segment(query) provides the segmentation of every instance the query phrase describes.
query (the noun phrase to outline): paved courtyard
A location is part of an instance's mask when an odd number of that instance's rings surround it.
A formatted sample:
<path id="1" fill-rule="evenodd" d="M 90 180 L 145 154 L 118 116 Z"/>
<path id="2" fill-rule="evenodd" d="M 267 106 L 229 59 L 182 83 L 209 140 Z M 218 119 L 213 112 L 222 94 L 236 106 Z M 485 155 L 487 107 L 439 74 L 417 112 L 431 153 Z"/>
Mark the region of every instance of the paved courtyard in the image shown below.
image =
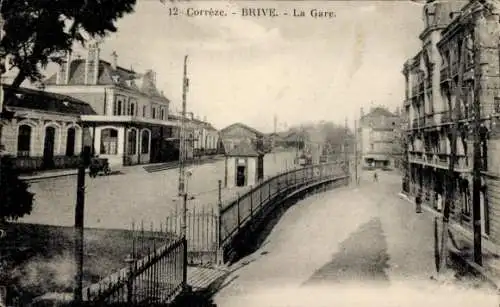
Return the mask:
<path id="1" fill-rule="evenodd" d="M 497 296 L 477 290 L 473 291 L 464 287 L 455 285 L 442 285 L 429 279 L 435 275 L 433 217 L 427 214 L 416 214 L 411 205 L 396 196 L 400 185 L 399 177 L 382 172 L 378 183 L 371 182 L 369 178 L 363 179 L 359 188 L 347 187 L 313 196 L 299 202 L 286 211 L 258 250 L 240 261 L 232 267 L 233 271 L 214 298 L 218 307 L 233 306 L 416 306 L 440 304 L 444 306 L 498 306 Z"/>
<path id="2" fill-rule="evenodd" d="M 140 167 L 135 167 L 124 174 L 98 177 L 94 179 L 86 177 L 85 211 L 85 227 L 129 229 L 133 221 L 138 223 L 143 220 L 148 228 L 151 222 L 155 225 L 165 222 L 165 218 L 175 212 L 179 202 L 177 197 L 178 191 L 178 168 L 149 174 Z M 65 226 L 74 226 L 74 211 L 76 199 L 76 175 L 55 178 L 45 179 L 31 183 L 31 189 L 35 194 L 35 204 L 33 212 L 28 216 L 19 221 L 23 222 Z M 217 203 L 218 180 L 224 180 L 224 161 L 204 164 L 190 167 L 192 174 L 188 183 L 188 190 L 195 198 L 188 203 L 188 210 L 194 210 L 212 209 Z M 288 152 L 275 153 L 265 155 L 265 177 L 271 176 L 293 166 L 294 153 Z M 233 199 L 240 189 L 224 189 L 222 193 L 223 200 Z"/>

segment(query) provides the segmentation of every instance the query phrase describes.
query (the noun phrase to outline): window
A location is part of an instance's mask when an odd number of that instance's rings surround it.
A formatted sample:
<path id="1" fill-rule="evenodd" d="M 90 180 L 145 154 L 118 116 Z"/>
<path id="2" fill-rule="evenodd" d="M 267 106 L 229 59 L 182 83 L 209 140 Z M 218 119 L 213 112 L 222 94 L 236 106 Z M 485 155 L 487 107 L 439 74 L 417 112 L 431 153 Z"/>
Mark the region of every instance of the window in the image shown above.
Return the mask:
<path id="1" fill-rule="evenodd" d="M 134 115 L 135 111 L 135 105 L 132 101 L 129 106 L 129 115 L 134 116 L 135 114 Z"/>
<path id="2" fill-rule="evenodd" d="M 495 97 L 494 100 L 494 112 L 496 113 L 500 113 L 500 97 Z"/>
<path id="3" fill-rule="evenodd" d="M 370 149 L 373 150 L 374 150 L 374 144 L 370 144 Z"/>
<path id="4" fill-rule="evenodd" d="M 131 129 L 128 133 L 128 153 L 129 155 L 133 155 L 137 154 L 137 133 L 136 129 Z"/>
<path id="5" fill-rule="evenodd" d="M 67 131 L 66 148 L 66 156 L 73 156 L 75 152 L 75 146 L 76 130 L 74 127 L 70 127 Z"/>
<path id="6" fill-rule="evenodd" d="M 141 140 L 141 153 L 144 154 L 148 154 L 149 152 L 150 134 L 148 130 L 144 130 L 142 131 Z"/>
<path id="7" fill-rule="evenodd" d="M 101 132 L 101 143 L 100 154 L 115 155 L 117 154 L 118 144 L 118 132 L 116 129 L 108 128 L 107 129 L 103 129 Z"/>
<path id="8" fill-rule="evenodd" d="M 123 111 L 123 103 L 122 98 L 118 97 L 115 100 L 114 108 L 113 113 L 113 115 L 122 115 Z"/>
<path id="9" fill-rule="evenodd" d="M 147 110 L 146 106 L 143 106 L 143 109 L 142 114 L 143 112 L 142 116 L 145 117 L 146 117 L 146 108 Z"/>
<path id="10" fill-rule="evenodd" d="M 155 119 L 156 117 L 156 108 L 154 107 L 152 107 L 152 118 Z"/>
<path id="11" fill-rule="evenodd" d="M 162 107 L 161 112 L 161 118 L 159 119 L 164 120 L 165 119 L 164 116 L 164 110 Z"/>
<path id="12" fill-rule="evenodd" d="M 26 125 L 21 125 L 19 128 L 18 135 L 17 156 L 23 157 L 27 157 L 30 155 L 31 139 L 31 135 L 32 129 L 30 126 Z"/>

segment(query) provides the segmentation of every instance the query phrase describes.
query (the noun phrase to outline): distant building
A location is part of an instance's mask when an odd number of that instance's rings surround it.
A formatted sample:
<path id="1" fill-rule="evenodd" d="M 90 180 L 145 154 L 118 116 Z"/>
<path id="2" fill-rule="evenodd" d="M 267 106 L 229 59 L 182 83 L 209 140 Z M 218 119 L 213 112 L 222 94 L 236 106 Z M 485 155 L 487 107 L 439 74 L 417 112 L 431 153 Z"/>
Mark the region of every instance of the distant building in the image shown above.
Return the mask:
<path id="1" fill-rule="evenodd" d="M 230 152 L 236 148 L 242 143 L 251 144 L 256 144 L 258 140 L 264 138 L 264 134 L 253 128 L 241 123 L 235 123 L 225 128 L 221 129 L 220 133 L 224 146 L 226 152 Z"/>
<path id="2" fill-rule="evenodd" d="M 377 168 L 388 167 L 395 167 L 394 144 L 400 129 L 400 119 L 398 115 L 393 113 L 382 107 L 372 107 L 369 113 L 365 114 L 361 108 L 361 117 L 359 121 L 358 134 L 358 143 L 359 153 L 361 157 L 361 163 L 362 167 L 373 167 Z"/>
<path id="3" fill-rule="evenodd" d="M 83 130 L 80 119 L 81 116 L 91 116 L 97 114 L 90 105 L 82 101 L 69 96 L 31 89 L 22 88 L 14 89 L 7 85 L 3 85 L 6 99 L 3 106 L 14 114 L 11 120 L 4 120 L 0 135 L 0 143 L 4 148 L 4 154 L 15 157 L 17 168 L 23 171 L 31 171 L 45 169 L 68 168 L 77 168 L 79 160 L 79 155 L 82 149 Z"/>

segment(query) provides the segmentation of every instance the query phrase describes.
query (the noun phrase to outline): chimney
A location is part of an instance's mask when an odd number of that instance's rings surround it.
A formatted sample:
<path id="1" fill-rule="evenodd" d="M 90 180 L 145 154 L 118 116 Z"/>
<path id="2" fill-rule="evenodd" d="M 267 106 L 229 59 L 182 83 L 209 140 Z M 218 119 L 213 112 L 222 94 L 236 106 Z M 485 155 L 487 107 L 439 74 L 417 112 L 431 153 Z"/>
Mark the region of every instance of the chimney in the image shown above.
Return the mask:
<path id="1" fill-rule="evenodd" d="M 92 85 L 96 85 L 98 80 L 99 66 L 100 50 L 98 42 L 91 42 L 88 46 L 88 52 L 86 60 L 85 71 L 85 84 Z"/>
<path id="2" fill-rule="evenodd" d="M 111 64 L 112 69 L 115 70 L 117 69 L 117 64 L 118 56 L 116 52 L 117 51 L 113 51 L 111 55 L 112 59 Z"/>

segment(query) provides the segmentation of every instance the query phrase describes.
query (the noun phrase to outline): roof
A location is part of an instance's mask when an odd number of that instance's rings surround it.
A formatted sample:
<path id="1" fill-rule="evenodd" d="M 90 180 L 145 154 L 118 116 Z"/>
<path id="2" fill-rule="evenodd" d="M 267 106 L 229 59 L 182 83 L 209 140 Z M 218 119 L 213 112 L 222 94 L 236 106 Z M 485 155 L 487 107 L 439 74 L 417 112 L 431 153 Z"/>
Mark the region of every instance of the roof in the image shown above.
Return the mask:
<path id="1" fill-rule="evenodd" d="M 258 157 L 264 154 L 262 153 L 261 153 L 251 144 L 244 142 L 243 142 L 228 152 L 227 156 L 232 156 L 232 157 L 236 156 L 243 157 Z"/>
<path id="2" fill-rule="evenodd" d="M 208 130 L 217 131 L 217 130 L 211 123 L 207 122 L 197 119 L 193 119 L 187 118 L 187 122 L 193 122 L 202 125 Z M 168 119 L 171 120 L 181 120 L 182 118 L 182 116 L 174 114 L 168 114 Z"/>
<path id="3" fill-rule="evenodd" d="M 13 89 L 10 85 L 3 85 L 5 93 L 5 105 L 9 107 L 18 107 L 22 108 L 47 111 L 48 112 L 62 113 L 74 115 L 95 115 L 97 114 L 93 108 L 87 103 L 81 100 L 69 96 L 37 90 L 22 88 Z"/>
<path id="4" fill-rule="evenodd" d="M 220 130 L 221 132 L 222 133 L 234 127 L 240 127 L 242 128 L 250 131 L 258 136 L 263 136 L 265 135 L 261 132 L 257 130 L 242 123 L 239 123 L 239 122 L 230 125 Z"/>
<path id="5" fill-rule="evenodd" d="M 386 108 L 382 107 L 376 107 L 372 109 L 371 109 L 369 113 L 365 114 L 362 118 L 369 117 L 376 117 L 380 116 L 389 117 L 397 117 L 397 115 L 387 110 Z"/>
<path id="6" fill-rule="evenodd" d="M 154 72 L 150 70 L 143 74 L 140 74 L 132 70 L 117 66 L 115 70 L 108 61 L 99 60 L 98 76 L 97 85 L 111 85 L 136 92 L 146 96 L 163 100 L 167 102 L 169 101 L 156 87 L 152 82 L 148 82 L 147 80 Z M 69 71 L 69 82 L 63 86 L 72 85 L 85 85 L 85 71 L 86 59 L 73 59 L 70 64 Z M 57 72 L 43 82 L 47 85 L 57 85 Z M 115 76 L 118 76 L 117 80 L 113 80 Z"/>

